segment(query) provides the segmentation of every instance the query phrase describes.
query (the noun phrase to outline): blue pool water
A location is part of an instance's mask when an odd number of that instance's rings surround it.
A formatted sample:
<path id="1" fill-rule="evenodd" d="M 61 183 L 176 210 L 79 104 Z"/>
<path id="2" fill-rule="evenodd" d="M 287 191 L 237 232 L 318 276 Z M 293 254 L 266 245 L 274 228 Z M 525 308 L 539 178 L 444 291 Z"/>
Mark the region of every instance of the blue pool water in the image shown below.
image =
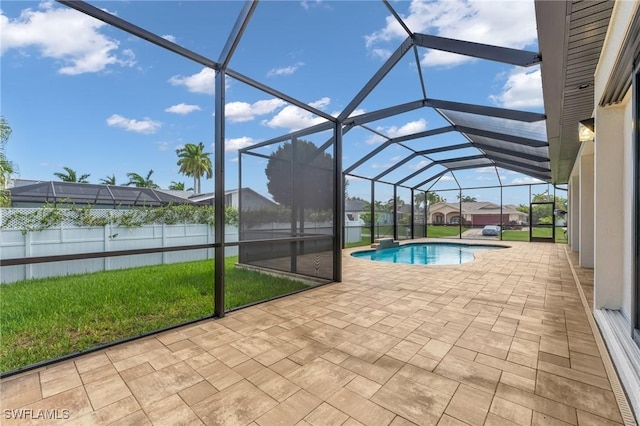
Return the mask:
<path id="1" fill-rule="evenodd" d="M 359 258 L 376 261 L 385 262 L 409 264 L 434 265 L 446 265 L 461 264 L 466 262 L 473 261 L 475 252 L 507 248 L 502 246 L 460 244 L 456 243 L 412 243 L 392 248 L 354 252 L 352 256 Z"/>

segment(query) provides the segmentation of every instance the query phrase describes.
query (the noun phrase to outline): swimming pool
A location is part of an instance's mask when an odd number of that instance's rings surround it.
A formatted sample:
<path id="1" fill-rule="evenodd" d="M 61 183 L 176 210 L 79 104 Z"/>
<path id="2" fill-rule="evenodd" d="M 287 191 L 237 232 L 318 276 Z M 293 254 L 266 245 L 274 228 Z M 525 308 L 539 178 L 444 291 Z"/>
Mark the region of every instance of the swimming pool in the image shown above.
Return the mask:
<path id="1" fill-rule="evenodd" d="M 474 258 L 474 253 L 483 251 L 508 248 L 505 246 L 451 243 L 411 243 L 396 247 L 377 250 L 373 250 L 361 251 L 352 253 L 352 256 L 363 259 L 384 262 L 410 264 L 433 265 L 449 265 L 460 264 L 472 261 Z"/>

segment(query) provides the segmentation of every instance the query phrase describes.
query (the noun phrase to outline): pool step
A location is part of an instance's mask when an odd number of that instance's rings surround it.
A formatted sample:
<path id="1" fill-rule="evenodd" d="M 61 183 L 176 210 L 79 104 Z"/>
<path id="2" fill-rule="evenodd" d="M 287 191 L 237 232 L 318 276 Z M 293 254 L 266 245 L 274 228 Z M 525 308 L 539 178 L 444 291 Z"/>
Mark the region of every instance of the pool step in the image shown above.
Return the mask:
<path id="1" fill-rule="evenodd" d="M 394 240 L 393 238 L 378 238 L 373 241 L 375 242 L 371 244 L 371 248 L 377 249 L 381 249 L 395 247 L 399 245 L 399 242 Z"/>

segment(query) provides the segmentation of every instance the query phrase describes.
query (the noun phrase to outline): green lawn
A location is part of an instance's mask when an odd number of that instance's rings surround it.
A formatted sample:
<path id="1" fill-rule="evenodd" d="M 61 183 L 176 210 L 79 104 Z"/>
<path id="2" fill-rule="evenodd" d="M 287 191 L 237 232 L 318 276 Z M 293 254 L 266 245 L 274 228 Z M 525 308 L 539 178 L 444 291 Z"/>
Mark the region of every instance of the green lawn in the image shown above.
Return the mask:
<path id="1" fill-rule="evenodd" d="M 137 335 L 213 314 L 213 261 L 209 260 L 128 269 L 45 279 L 37 279 L 9 284 L 0 285 L 0 319 L 2 344 L 0 350 L 0 371 L 7 371 L 93 347 L 97 345 Z M 225 279 L 226 307 L 231 308 L 281 295 L 307 287 L 300 282 L 233 267 L 238 258 L 227 258 Z"/>
<path id="2" fill-rule="evenodd" d="M 375 225 L 374 231 L 375 231 L 376 238 L 386 238 L 393 237 L 394 233 L 393 229 L 393 225 Z"/>
<path id="3" fill-rule="evenodd" d="M 428 225 L 427 230 L 427 237 L 432 238 L 453 237 L 457 237 L 460 233 L 460 228 L 457 226 L 440 226 Z M 463 227 L 462 233 L 471 228 Z"/>
<path id="4" fill-rule="evenodd" d="M 504 230 L 502 233 L 502 240 L 505 241 L 529 241 L 529 231 L 513 230 Z"/>
<path id="5" fill-rule="evenodd" d="M 362 237 L 360 241 L 348 243 L 345 244 L 345 248 L 357 247 L 362 246 L 370 245 L 371 244 L 371 240 L 370 235 L 362 235 Z"/>
<path id="6" fill-rule="evenodd" d="M 529 241 L 529 230 L 505 230 L 502 234 L 503 241 Z M 537 228 L 533 227 L 533 237 L 552 238 L 552 228 Z M 555 243 L 567 243 L 567 239 L 562 227 L 556 227 L 555 236 Z"/>

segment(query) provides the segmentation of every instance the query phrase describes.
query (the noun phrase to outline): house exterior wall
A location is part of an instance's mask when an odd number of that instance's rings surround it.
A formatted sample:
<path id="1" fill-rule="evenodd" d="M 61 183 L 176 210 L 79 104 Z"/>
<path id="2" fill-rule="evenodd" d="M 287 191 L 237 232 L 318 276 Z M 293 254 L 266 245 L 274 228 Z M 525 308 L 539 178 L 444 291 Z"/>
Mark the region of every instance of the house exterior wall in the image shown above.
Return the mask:
<path id="1" fill-rule="evenodd" d="M 243 211 L 251 210 L 255 210 L 263 208 L 272 208 L 277 205 L 273 202 L 256 194 L 250 190 L 243 190 L 242 192 L 243 196 L 242 201 L 242 207 Z M 236 190 L 226 194 L 231 196 L 231 206 L 238 208 L 239 206 L 240 192 Z"/>
<path id="2" fill-rule="evenodd" d="M 636 288 L 634 249 L 635 242 L 633 201 L 636 196 L 634 186 L 634 153 L 633 104 L 640 105 L 640 99 L 634 99 L 631 88 L 620 104 L 601 107 L 599 102 L 608 84 L 622 48 L 624 39 L 636 14 L 640 13 L 638 2 L 617 1 L 614 6 L 604 45 L 595 74 L 594 108 L 595 120 L 594 186 L 593 191 L 595 211 L 593 224 L 588 224 L 594 232 L 594 242 L 584 240 L 585 233 L 580 232 L 580 251 L 587 250 L 591 244 L 594 249 L 594 314 L 636 418 L 640 416 L 640 348 L 631 337 L 636 327 L 634 319 L 635 312 L 640 306 L 636 306 Z M 580 230 L 586 230 L 583 223 L 585 203 L 583 197 L 590 196 L 588 188 L 583 188 L 585 177 L 581 166 L 577 174 L 579 184 Z M 582 166 L 588 157 L 583 154 L 578 160 Z M 575 195 L 576 191 L 572 190 L 572 206 L 576 204 Z M 574 178 L 571 187 L 575 187 Z"/>
<path id="3" fill-rule="evenodd" d="M 573 252 L 579 252 L 579 231 L 580 227 L 579 216 L 579 196 L 580 192 L 579 183 L 579 177 L 575 170 L 574 166 L 574 171 L 571 176 L 569 182 L 569 189 L 568 194 L 569 198 L 568 202 L 570 219 L 569 217 L 569 243 Z"/>
<path id="4" fill-rule="evenodd" d="M 580 225 L 580 236 L 579 263 L 581 267 L 593 268 L 594 264 L 594 164 L 594 158 L 592 144 L 590 141 L 583 144 L 590 144 L 588 149 L 583 152 L 579 159 L 580 193 L 579 221 Z"/>
<path id="5" fill-rule="evenodd" d="M 501 223 L 500 218 L 500 213 L 466 213 L 463 206 L 463 217 L 465 222 L 475 226 L 494 225 Z M 429 218 L 428 222 L 434 224 L 449 224 L 452 217 L 459 216 L 458 210 L 446 205 L 444 205 L 429 211 L 428 218 Z M 527 215 L 520 213 L 514 213 L 502 212 L 502 223 L 516 222 L 516 223 L 520 224 L 527 220 Z M 438 222 L 438 217 L 442 217 L 442 221 Z M 488 209 L 488 211 L 495 210 L 493 209 Z"/>
<path id="6" fill-rule="evenodd" d="M 625 228 L 623 218 L 624 213 L 622 185 L 625 165 L 623 155 L 624 139 L 624 119 L 626 108 L 622 106 L 601 107 L 596 110 L 596 128 L 598 132 L 595 148 L 594 183 L 595 187 L 594 202 L 594 280 L 602 284 L 595 289 L 595 308 L 620 309 L 623 305 L 623 287 L 631 284 L 623 282 L 624 259 L 623 242 Z M 629 316 L 631 309 L 623 309 Z"/>

